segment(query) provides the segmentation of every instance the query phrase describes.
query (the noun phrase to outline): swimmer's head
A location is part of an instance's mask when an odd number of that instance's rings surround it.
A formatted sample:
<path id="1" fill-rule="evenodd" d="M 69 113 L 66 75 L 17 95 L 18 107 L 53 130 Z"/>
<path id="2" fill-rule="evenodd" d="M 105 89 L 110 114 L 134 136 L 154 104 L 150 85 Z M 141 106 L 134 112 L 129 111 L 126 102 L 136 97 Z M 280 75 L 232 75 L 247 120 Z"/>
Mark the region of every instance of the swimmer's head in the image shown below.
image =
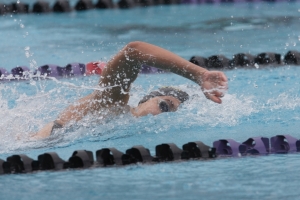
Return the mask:
<path id="1" fill-rule="evenodd" d="M 164 88 L 160 88 L 156 91 L 153 91 L 149 94 L 143 97 L 140 101 L 138 107 L 137 107 L 133 110 L 133 114 L 136 116 L 144 116 L 149 114 L 156 115 L 165 112 L 173 112 L 177 110 L 180 104 L 189 99 L 189 95 L 185 92 L 181 90 L 171 87 L 162 87 Z"/>

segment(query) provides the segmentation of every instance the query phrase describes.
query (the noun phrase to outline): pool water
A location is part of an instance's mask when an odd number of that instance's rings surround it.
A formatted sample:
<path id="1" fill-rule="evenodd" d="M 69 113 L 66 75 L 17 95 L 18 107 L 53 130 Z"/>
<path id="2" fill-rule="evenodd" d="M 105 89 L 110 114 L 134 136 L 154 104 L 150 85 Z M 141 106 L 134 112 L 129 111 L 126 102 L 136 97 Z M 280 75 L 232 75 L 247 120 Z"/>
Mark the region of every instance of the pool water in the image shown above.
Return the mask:
<path id="1" fill-rule="evenodd" d="M 299 139 L 300 117 L 299 66 L 268 67 L 260 66 L 256 69 L 236 69 L 224 71 L 229 80 L 229 89 L 221 105 L 214 104 L 206 99 L 197 85 L 176 75 L 168 74 L 141 74 L 132 87 L 130 105 L 136 105 L 141 97 L 153 89 L 168 85 L 175 85 L 189 93 L 192 98 L 175 113 L 165 113 L 160 115 L 135 118 L 129 115 L 122 115 L 111 120 L 88 116 L 78 124 L 60 132 L 54 137 L 40 141 L 28 141 L 27 136 L 55 118 L 62 109 L 79 98 L 90 93 L 97 85 L 98 77 L 76 77 L 71 79 L 14 81 L 0 85 L 0 131 L 0 158 L 5 159 L 10 155 L 23 153 L 35 159 L 42 153 L 55 151 L 66 161 L 74 150 L 86 149 L 94 152 L 105 147 L 114 147 L 123 152 L 135 145 L 144 145 L 155 156 L 155 145 L 172 142 L 180 147 L 187 142 L 200 140 L 210 146 L 216 140 L 228 138 L 243 142 L 250 137 L 259 136 L 270 137 L 280 134 L 289 134 Z M 271 4 L 263 3 L 250 3 L 240 4 L 161 6 L 148 8 L 137 8 L 129 10 L 110 10 L 37 15 L 16 15 L 1 17 L 0 30 L 0 67 L 11 69 L 18 65 L 27 65 L 33 70 L 44 64 L 57 64 L 63 66 L 71 62 L 87 62 L 95 60 L 106 61 L 127 43 L 136 40 L 146 41 L 170 50 L 187 59 L 194 55 L 208 56 L 218 54 L 222 54 L 229 57 L 237 53 L 245 52 L 255 55 L 262 52 L 275 52 L 284 55 L 289 50 L 299 50 L 300 38 L 300 3 L 296 2 Z M 122 167 L 98 168 L 83 170 L 48 171 L 28 174 L 6 175 L 0 177 L 0 199 L 62 199 L 200 199 L 299 199 L 299 154 L 295 154 L 274 154 L 267 156 L 251 156 L 240 158 L 217 159 L 208 161 L 191 161 L 153 164 L 139 164 Z"/>

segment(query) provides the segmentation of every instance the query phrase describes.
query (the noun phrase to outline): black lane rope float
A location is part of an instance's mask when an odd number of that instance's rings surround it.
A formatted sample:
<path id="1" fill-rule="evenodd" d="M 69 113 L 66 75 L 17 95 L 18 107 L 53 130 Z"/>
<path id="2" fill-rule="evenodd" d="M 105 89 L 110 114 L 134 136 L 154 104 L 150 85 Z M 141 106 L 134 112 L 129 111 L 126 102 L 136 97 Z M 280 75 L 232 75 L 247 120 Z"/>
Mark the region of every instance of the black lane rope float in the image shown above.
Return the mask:
<path id="1" fill-rule="evenodd" d="M 199 56 L 192 56 L 189 61 L 204 68 L 211 69 L 224 69 L 247 68 L 257 68 L 264 67 L 272 65 L 273 66 L 296 65 L 300 65 L 300 52 L 293 50 L 294 51 L 289 51 L 283 56 L 280 54 L 272 52 L 263 52 L 256 55 L 252 55 L 248 53 L 239 53 L 232 56 L 232 60 L 228 58 L 223 55 L 213 55 L 207 58 Z"/>
<path id="2" fill-rule="evenodd" d="M 71 6 L 68 0 L 57 0 L 51 8 L 48 1 L 38 0 L 40 1 L 36 1 L 31 7 L 29 4 L 18 1 L 10 4 L 6 4 L 0 3 L 0 15 L 4 15 L 24 13 L 34 13 L 41 14 L 39 13 L 60 12 L 70 12 L 74 10 L 78 11 L 82 11 L 96 9 L 113 9 L 117 8 L 122 9 L 127 9 L 137 7 L 145 7 L 161 5 L 187 4 L 216 3 L 245 3 L 245 0 L 118 0 L 116 3 L 112 0 L 98 0 L 95 5 L 92 0 L 78 0 L 74 7 Z M 272 0 L 261 0 L 264 1 L 271 2 L 273 3 L 277 1 Z"/>
<path id="3" fill-rule="evenodd" d="M 280 54 L 272 52 L 264 52 L 259 54 L 255 56 L 248 53 L 239 53 L 232 56 L 232 59 L 227 58 L 223 55 L 213 55 L 209 57 L 192 56 L 189 61 L 199 66 L 203 67 L 207 69 L 216 69 L 221 70 L 241 68 L 250 69 L 261 68 L 271 66 L 275 67 L 277 66 L 296 65 L 300 65 L 300 52 L 296 51 L 289 51 L 283 56 Z M 43 78 L 52 77 L 59 78 L 66 77 L 83 76 L 96 74 L 101 75 L 102 71 L 106 64 L 105 62 L 98 61 L 94 62 L 90 62 L 86 64 L 80 63 L 70 63 L 63 67 L 56 65 L 48 64 L 38 67 L 38 69 L 32 72 L 27 66 L 21 66 L 15 67 L 9 71 L 4 68 L 0 68 L 0 83 L 9 81 L 18 80 L 27 80 L 31 78 Z M 141 68 L 141 73 L 159 73 L 163 72 L 163 71 L 154 67 L 143 65 Z"/>
<path id="4" fill-rule="evenodd" d="M 243 157 L 249 155 L 283 154 L 300 152 L 300 140 L 288 135 L 277 135 L 270 138 L 264 137 L 252 137 L 241 143 L 238 142 L 232 139 L 221 139 L 213 142 L 213 146 L 211 147 L 200 141 L 189 142 L 183 145 L 181 150 L 175 143 L 165 143 L 155 146 L 155 156 L 150 155 L 150 150 L 141 145 L 138 145 L 126 150 L 124 153 L 113 147 L 96 150 L 96 162 L 92 151 L 84 150 L 78 150 L 74 151 L 70 158 L 66 161 L 60 158 L 56 152 L 49 152 L 39 155 L 36 161 L 24 154 L 20 154 L 9 156 L 4 160 L 0 159 L 0 174 L 9 174 L 28 173 L 49 170 L 58 171 L 56 170 L 75 169 L 85 169 L 93 167 L 123 166 L 126 165 L 140 163 L 157 163 L 174 161 L 197 160 L 202 160 L 232 157 Z"/>

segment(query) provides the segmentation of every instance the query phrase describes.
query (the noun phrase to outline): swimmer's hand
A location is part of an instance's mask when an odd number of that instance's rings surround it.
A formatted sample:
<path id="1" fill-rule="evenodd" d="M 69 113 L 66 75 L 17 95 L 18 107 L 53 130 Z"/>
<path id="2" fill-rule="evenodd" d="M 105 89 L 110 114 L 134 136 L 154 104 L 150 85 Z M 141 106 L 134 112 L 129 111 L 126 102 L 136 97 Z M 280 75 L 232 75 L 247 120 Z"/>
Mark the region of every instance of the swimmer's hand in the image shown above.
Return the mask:
<path id="1" fill-rule="evenodd" d="M 222 101 L 221 99 L 225 94 L 228 88 L 228 83 L 226 75 L 222 72 L 218 71 L 205 71 L 207 72 L 203 73 L 201 78 L 200 85 L 203 92 L 207 99 L 209 99 L 217 103 L 222 103 Z"/>
<path id="2" fill-rule="evenodd" d="M 42 139 L 46 138 L 50 136 L 53 129 L 54 123 L 55 122 L 51 122 L 47 124 L 44 127 L 36 133 L 30 136 L 32 140 L 33 139 Z"/>

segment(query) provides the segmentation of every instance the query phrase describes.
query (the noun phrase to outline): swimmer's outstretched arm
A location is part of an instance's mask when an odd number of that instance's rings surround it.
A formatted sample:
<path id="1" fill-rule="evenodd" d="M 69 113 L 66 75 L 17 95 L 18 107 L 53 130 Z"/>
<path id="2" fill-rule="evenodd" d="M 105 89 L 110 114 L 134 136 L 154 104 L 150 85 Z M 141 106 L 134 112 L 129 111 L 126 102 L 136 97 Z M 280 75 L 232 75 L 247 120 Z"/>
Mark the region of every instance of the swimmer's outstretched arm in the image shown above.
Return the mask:
<path id="1" fill-rule="evenodd" d="M 216 88 L 220 88 L 227 89 L 227 79 L 224 73 L 217 71 L 209 71 L 190 62 L 165 49 L 143 42 L 132 42 L 127 45 L 108 62 L 101 75 L 101 78 L 99 83 L 100 87 L 105 89 L 101 91 L 95 91 L 91 94 L 81 99 L 73 105 L 70 106 L 62 112 L 56 121 L 48 124 L 40 131 L 35 136 L 41 138 L 49 136 L 53 128 L 64 125 L 71 121 L 77 121 L 81 119 L 89 112 L 93 112 L 105 107 L 118 106 L 126 106 L 129 99 L 129 92 L 131 83 L 135 81 L 140 70 L 141 65 L 143 64 L 156 67 L 166 71 L 169 71 L 191 80 L 200 85 L 201 88 L 207 98 L 217 103 L 222 103 L 221 99 L 224 95 L 222 91 Z"/>
<path id="2" fill-rule="evenodd" d="M 202 90 L 207 98 L 217 103 L 221 103 L 222 102 L 220 98 L 224 95 L 222 91 L 215 89 L 218 88 L 227 89 L 227 79 L 224 73 L 219 71 L 209 71 L 190 62 L 169 51 L 154 45 L 142 42 L 132 42 L 127 45 L 116 55 L 108 62 L 106 67 L 102 74 L 102 78 L 99 84 L 103 87 L 115 86 L 104 95 L 109 97 L 113 102 L 120 102 L 127 104 L 130 85 L 137 77 L 141 66 L 143 64 L 156 67 L 166 71 L 169 71 L 184 77 L 193 81 L 200 85 Z M 99 96 L 103 98 L 104 96 Z"/>

